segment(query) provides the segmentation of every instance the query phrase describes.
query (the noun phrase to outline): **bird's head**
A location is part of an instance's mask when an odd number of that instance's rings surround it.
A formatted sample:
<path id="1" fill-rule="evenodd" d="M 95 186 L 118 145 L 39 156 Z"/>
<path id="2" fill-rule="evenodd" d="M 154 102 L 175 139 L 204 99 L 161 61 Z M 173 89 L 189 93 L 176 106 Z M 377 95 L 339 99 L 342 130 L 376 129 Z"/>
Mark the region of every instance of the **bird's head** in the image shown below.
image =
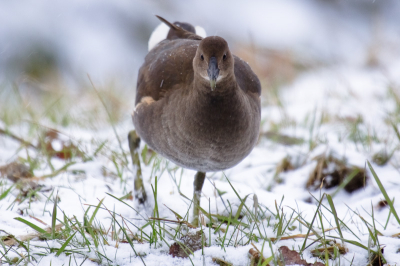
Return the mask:
<path id="1" fill-rule="evenodd" d="M 223 38 L 216 36 L 213 36 L 202 39 L 196 53 L 195 57 L 193 60 L 194 73 L 200 75 L 200 77 L 209 82 L 212 91 L 217 88 L 217 84 L 225 78 L 234 74 L 234 59 L 229 49 L 227 42 Z"/>

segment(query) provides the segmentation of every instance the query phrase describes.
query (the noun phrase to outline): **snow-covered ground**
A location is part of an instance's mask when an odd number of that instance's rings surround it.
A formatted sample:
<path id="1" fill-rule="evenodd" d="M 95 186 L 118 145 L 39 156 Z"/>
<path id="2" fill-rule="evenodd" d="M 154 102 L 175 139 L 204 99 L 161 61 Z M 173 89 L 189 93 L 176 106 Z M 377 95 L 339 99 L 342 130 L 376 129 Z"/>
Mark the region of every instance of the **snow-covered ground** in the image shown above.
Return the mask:
<path id="1" fill-rule="evenodd" d="M 249 211 L 255 212 L 253 200 L 257 194 L 259 215 L 265 219 L 255 223 L 245 214 L 242 222 L 261 229 L 251 241 L 267 258 L 277 253 L 280 245 L 298 251 L 303 247 L 304 237 L 289 239 L 283 237 L 307 233 L 307 227 L 299 221 L 311 223 L 323 193 L 332 195 L 343 236 L 348 242 L 335 241 L 345 246 L 347 253 L 329 261 L 329 265 L 368 265 L 369 251 L 353 243 L 359 243 L 377 252 L 369 231 L 382 233 L 377 237 L 388 265 L 398 265 L 400 261 L 400 223 L 387 206 L 379 206 L 385 198 L 365 162 L 370 162 L 398 213 L 400 213 L 400 202 L 396 197 L 400 190 L 400 140 L 394 128 L 400 129 L 400 36 L 396 28 L 398 4 L 392 0 L 391 5 L 351 3 L 343 6 L 311 1 L 254 2 L 247 6 L 233 1 L 231 13 L 226 7 L 227 3 L 198 2 L 180 5 L 121 1 L 114 5 L 104 2 L 99 10 L 105 10 L 111 6 L 123 15 L 130 14 L 132 28 L 146 28 L 145 37 L 131 42 L 140 46 L 127 45 L 114 30 L 117 26 L 97 24 L 93 21 L 104 21 L 92 12 L 95 5 L 92 0 L 86 9 L 78 3 L 68 5 L 57 2 L 50 13 L 39 22 L 32 23 L 48 8 L 49 2 L 43 3 L 24 18 L 25 25 L 9 11 L 18 4 L 2 2 L 0 34 L 0 54 L 6 55 L 0 65 L 3 69 L 18 51 L 11 40 L 21 41 L 23 28 L 35 27 L 51 39 L 58 24 L 45 29 L 43 25 L 52 23 L 63 16 L 64 37 L 59 40 L 67 53 L 61 61 L 75 72 L 94 75 L 94 85 L 104 84 L 101 76 L 123 76 L 123 82 L 133 82 L 135 72 L 146 52 L 148 33 L 158 24 L 152 14 L 180 15 L 177 20 L 202 24 L 209 35 L 217 34 L 226 37 L 234 51 L 240 53 L 253 42 L 260 50 L 289 51 L 296 60 L 309 63 L 307 67 L 298 71 L 290 81 L 271 86 L 267 76 L 260 76 L 263 86 L 262 129 L 259 142 L 250 155 L 238 165 L 224 172 L 208 173 L 201 200 L 201 207 L 210 213 L 229 216 L 230 205 L 235 215 L 241 202 L 233 189 L 245 200 Z M 34 167 L 34 182 L 40 185 L 34 197 L 21 196 L 23 189 L 6 178 L 0 178 L 0 236 L 25 236 L 35 230 L 14 218 L 20 217 L 42 228 L 52 225 L 54 198 L 58 198 L 57 224 L 62 223 L 65 216 L 83 223 L 86 210 L 91 205 L 89 219 L 101 199 L 105 209 L 99 209 L 93 223 L 104 230 L 102 243 L 97 249 L 89 233 L 84 233 L 91 243 L 85 246 L 82 235 L 77 233 L 70 243 L 83 254 L 63 252 L 59 257 L 52 248 L 60 248 L 66 239 L 44 241 L 37 238 L 25 242 L 30 254 L 22 247 L 0 246 L 0 264 L 7 265 L 8 259 L 30 256 L 32 265 L 108 265 L 164 265 L 213 265 L 212 258 L 220 258 L 235 265 L 250 265 L 249 250 L 252 246 L 245 235 L 250 229 L 221 225 L 227 232 L 226 243 L 220 244 L 225 233 L 203 228 L 209 246 L 197 251 L 188 259 L 171 258 L 168 247 L 176 241 L 166 233 L 154 243 L 133 241 L 133 247 L 118 234 L 119 242 L 112 236 L 113 226 L 112 211 L 124 218 L 129 234 L 141 233 L 138 228 L 144 226 L 143 233 L 152 234 L 155 229 L 147 225 L 150 217 L 155 217 L 154 207 L 157 202 L 159 218 L 177 221 L 176 216 L 170 209 L 184 218 L 191 202 L 179 193 L 191 198 L 195 172 L 178 168 L 160 157 L 153 159 L 149 165 L 142 164 L 148 201 L 143 208 L 130 199 L 118 200 L 109 195 L 121 198 L 133 189 L 133 173 L 126 136 L 132 126 L 130 117 L 134 96 L 128 93 L 102 94 L 104 100 L 123 112 L 115 124 L 107 122 L 109 118 L 102 108 L 96 110 L 94 102 L 100 103 L 98 96 L 88 97 L 86 92 L 72 91 L 64 107 L 56 107 L 62 97 L 54 96 L 38 110 L 30 108 L 39 104 L 24 94 L 18 110 L 4 109 L 10 98 L 8 76 L 3 73 L 4 85 L 0 94 L 0 127 L 36 145 L 45 125 L 63 132 L 51 143 L 56 150 L 61 149 L 63 140 L 71 141 L 91 159 L 77 157 L 67 160 L 47 156 L 37 149 L 21 147 L 21 142 L 0 133 L 0 167 L 15 161 Z M 306 186 L 311 174 L 320 164 L 317 158 L 328 158 L 322 174 L 343 167 L 365 170 L 367 178 L 365 186 L 350 193 L 337 187 L 319 189 Z M 322 236 L 321 221 L 325 230 L 337 227 L 328 202 L 325 197 L 313 227 Z M 63 108 L 62 114 L 74 120 L 89 120 L 85 126 L 80 123 L 58 123 L 51 119 L 51 112 L 57 113 L 57 108 Z M 310 254 L 320 243 L 315 236 L 310 236 L 302 257 L 310 263 L 318 260 Z M 284 216 L 284 226 L 289 223 L 280 240 L 270 242 L 266 239 L 277 238 L 278 212 Z M 331 240 L 340 235 L 337 229 L 325 232 L 325 238 Z M 89 20 L 99 29 L 89 36 L 82 24 L 89 28 Z M 173 234 L 178 225 L 161 222 L 162 227 Z M 282 171 L 278 170 L 286 157 L 291 167 Z M 74 26 L 67 26 L 74 16 L 83 19 Z M 380 164 L 377 154 L 387 155 L 388 161 Z M 6 120 L 21 112 L 18 122 Z M 151 193 L 157 182 L 157 201 Z M 8 40 L 12 30 L 6 27 L 13 24 L 15 34 Z M 263 65 L 257 65 L 255 70 L 262 74 Z M 86 119 L 90 110 L 94 120 Z M 31 3 L 18 10 L 26 11 Z M 221 11 L 225 21 L 219 20 Z M 330 182 L 329 174 L 323 182 Z M 106 52 L 109 48 L 115 58 Z M 141 17 L 151 14 L 151 19 Z M 94 18 L 84 17 L 90 13 Z M 116 134 L 122 142 L 120 147 Z"/>
<path id="2" fill-rule="evenodd" d="M 293 83 L 280 90 L 281 106 L 266 104 L 262 112 L 264 120 L 263 132 L 270 130 L 272 125 L 291 121 L 291 125 L 282 126 L 281 134 L 306 140 L 302 145 L 284 145 L 263 137 L 250 155 L 237 166 L 222 173 L 209 174 L 203 190 L 202 207 L 214 214 L 227 214 L 220 198 L 216 196 L 215 188 L 226 193 L 222 195 L 226 205 L 228 200 L 235 210 L 241 202 L 227 181 L 226 176 L 242 198 L 250 194 L 245 204 L 252 210 L 253 193 L 257 195 L 260 204 L 275 212 L 275 201 L 279 205 L 283 197 L 281 208 L 289 217 L 293 209 L 310 223 L 317 207 L 317 201 L 311 199 L 310 193 L 319 200 L 321 193 L 333 193 L 336 188 L 318 190 L 306 189 L 306 183 L 316 164 L 314 157 L 323 154 L 333 154 L 337 158 L 346 158 L 347 164 L 364 168 L 367 159 L 371 162 L 374 154 L 383 150 L 393 154 L 389 162 L 382 166 L 371 163 L 390 197 L 394 199 L 400 189 L 398 139 L 388 120 L 398 116 L 394 97 L 388 91 L 392 82 L 377 69 L 352 69 L 340 68 L 313 70 L 300 75 Z M 141 216 L 147 218 L 153 216 L 154 198 L 150 196 L 145 208 L 141 208 L 139 215 L 126 205 L 105 194 L 109 193 L 119 198 L 132 191 L 133 173 L 125 168 L 120 179 L 115 176 L 118 171 L 106 151 L 86 162 L 76 158 L 76 163 L 54 177 L 38 180 L 39 184 L 45 186 L 38 192 L 39 197 L 31 202 L 13 203 L 19 192 L 17 188 L 0 201 L 0 222 L 2 234 L 25 235 L 33 230 L 13 218 L 21 217 L 41 227 L 47 227 L 31 217 L 37 218 L 51 225 L 53 204 L 51 200 L 58 192 L 58 219 L 62 220 L 64 215 L 82 220 L 88 205 L 97 205 L 102 198 L 104 205 L 138 226 L 147 223 Z M 400 261 L 400 239 L 391 236 L 400 233 L 400 226 L 392 214 L 387 224 L 389 207 L 378 208 L 378 203 L 385 199 L 368 170 L 368 178 L 365 187 L 351 193 L 342 190 L 333 197 L 338 216 L 349 229 L 342 228 L 343 238 L 357 241 L 368 247 L 369 231 L 355 212 L 372 224 L 371 216 L 374 211 L 376 229 L 384 235 L 378 237 L 387 261 L 391 266 Z M 179 183 L 181 192 L 190 198 L 195 171 L 183 170 L 162 171 L 166 168 L 173 169 L 172 165 L 161 159 L 156 161 L 158 166 L 150 165 L 143 168 L 147 194 L 152 196 L 151 187 L 157 176 L 159 217 L 176 220 L 175 216 L 168 208 L 185 217 L 190 202 L 179 195 L 177 184 Z M 199 251 L 195 252 L 192 260 L 195 265 L 202 265 L 203 258 L 208 266 L 212 257 L 222 258 L 237 265 L 249 265 L 248 253 L 250 245 L 223 248 L 217 245 L 218 235 L 211 235 L 205 230 L 206 235 L 213 245 L 204 249 L 204 259 Z M 58 127 L 60 131 L 77 141 L 88 154 L 92 154 L 97 146 L 92 144 L 108 140 L 109 151 L 120 150 L 112 129 L 105 127 L 100 131 Z M 168 244 L 160 242 L 158 247 L 135 243 L 136 252 L 143 254 L 146 265 L 191 265 L 190 259 L 174 259 L 168 254 Z M 2 135 L 0 139 L 1 143 L 0 158 L 1 166 L 19 158 L 36 157 L 34 149 L 20 149 L 20 143 Z M 118 265 L 140 265 L 141 261 L 135 257 L 128 243 L 121 243 L 115 249 L 115 242 L 109 241 L 102 251 Z M 346 243 L 349 252 L 331 265 L 363 265 L 367 262 L 368 252 L 359 247 Z M 279 174 L 280 182 L 274 182 L 276 166 L 287 156 L 302 162 L 297 168 Z M 350 139 L 350 126 L 340 119 L 356 119 L 362 117 L 357 134 L 367 134 L 373 141 Z M 63 254 L 58 257 L 50 252 L 39 261 L 39 265 L 59 265 L 68 263 L 69 258 Z M 129 150 L 124 137 L 131 127 L 130 120 L 128 116 L 115 128 L 122 139 L 124 152 Z M 271 246 L 274 253 L 282 244 L 296 250 L 304 243 L 301 239 L 279 241 Z M 95 219 L 107 230 L 111 223 L 110 212 L 100 209 Z M 34 239 L 30 243 L 32 253 L 41 251 L 33 245 L 61 247 L 56 241 L 41 241 Z M 35 178 L 54 172 L 45 161 L 34 173 Z M 18 136 L 29 136 L 25 125 L 15 125 L 8 128 L 12 132 L 18 132 Z M 336 227 L 334 220 L 327 210 L 321 209 L 326 218 L 324 228 Z M 295 222 L 295 228 L 286 235 L 306 234 L 306 228 Z M 67 161 L 52 158 L 51 162 L 55 170 L 63 167 Z M 264 235 L 269 238 L 277 236 L 273 226 L 267 226 Z M 10 180 L 1 179 L 1 193 L 13 185 Z M 309 262 L 314 261 L 309 252 L 318 244 L 313 244 L 305 250 L 304 257 Z M 310 151 L 309 139 L 316 141 L 315 148 Z M 269 257 L 272 253 L 269 248 L 264 248 L 264 256 Z M 400 203 L 395 199 L 394 206 L 399 212 Z M 334 230 L 325 234 L 338 236 L 338 232 Z M 330 119 L 320 123 L 323 114 Z M 95 264 L 87 259 L 83 265 Z M 255 244 L 261 250 L 262 240 Z M 96 257 L 93 251 L 84 255 Z M 311 123 L 315 123 L 314 131 L 310 131 Z M 77 256 L 78 265 L 84 258 Z M 128 205 L 134 205 L 133 201 L 127 200 Z M 313 121 L 305 118 L 316 116 Z M 323 205 L 330 207 L 325 199 Z M 134 234 L 135 227 L 129 226 Z"/>

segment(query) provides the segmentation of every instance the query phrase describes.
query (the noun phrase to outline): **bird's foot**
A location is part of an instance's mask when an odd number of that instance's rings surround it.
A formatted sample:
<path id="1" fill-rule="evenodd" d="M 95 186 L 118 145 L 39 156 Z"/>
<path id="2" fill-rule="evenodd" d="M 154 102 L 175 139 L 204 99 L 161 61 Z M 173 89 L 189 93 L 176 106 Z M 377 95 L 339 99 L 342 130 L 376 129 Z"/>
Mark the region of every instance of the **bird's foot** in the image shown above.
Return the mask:
<path id="1" fill-rule="evenodd" d="M 134 181 L 134 197 L 138 204 L 143 205 L 147 200 L 147 196 L 146 192 L 144 188 L 143 180 L 140 175 L 140 177 L 136 177 Z"/>

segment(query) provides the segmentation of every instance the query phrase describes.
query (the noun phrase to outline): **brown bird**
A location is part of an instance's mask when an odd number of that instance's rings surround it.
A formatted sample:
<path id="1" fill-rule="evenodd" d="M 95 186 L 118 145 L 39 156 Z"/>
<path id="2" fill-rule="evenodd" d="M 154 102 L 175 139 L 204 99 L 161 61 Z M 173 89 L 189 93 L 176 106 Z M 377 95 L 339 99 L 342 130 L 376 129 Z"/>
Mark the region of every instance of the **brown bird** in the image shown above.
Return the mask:
<path id="1" fill-rule="evenodd" d="M 180 166 L 198 171 L 194 181 L 193 212 L 192 223 L 197 226 L 201 191 L 205 177 L 205 172 L 225 170 L 234 166 L 244 159 L 252 150 L 258 140 L 260 121 L 260 99 L 261 89 L 259 80 L 248 64 L 230 52 L 227 42 L 223 38 L 216 36 L 203 38 L 195 34 L 193 28 L 190 24 L 177 23 L 173 24 L 157 16 L 162 21 L 170 27 L 168 37 L 153 48 L 146 57 L 138 76 L 135 110 L 132 117 L 136 132 L 153 150 Z M 130 142 L 132 150 L 138 147 L 137 138 L 133 138 L 134 134 L 130 133 Z M 135 191 L 144 194 L 143 187 L 135 179 Z M 146 199 L 141 195 L 142 201 Z"/>

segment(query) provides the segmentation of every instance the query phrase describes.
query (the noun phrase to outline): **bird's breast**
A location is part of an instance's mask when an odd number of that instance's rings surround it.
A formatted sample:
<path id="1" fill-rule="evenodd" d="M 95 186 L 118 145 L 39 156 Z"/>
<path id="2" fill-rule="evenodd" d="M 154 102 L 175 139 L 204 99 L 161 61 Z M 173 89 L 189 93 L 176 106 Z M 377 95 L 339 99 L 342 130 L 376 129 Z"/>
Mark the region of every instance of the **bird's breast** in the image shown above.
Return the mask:
<path id="1" fill-rule="evenodd" d="M 217 171 L 226 169 L 235 165 L 248 155 L 256 143 L 258 135 L 260 119 L 259 110 L 256 103 L 253 104 L 247 100 L 235 99 L 231 97 L 222 97 L 209 95 L 205 97 L 196 97 L 193 99 L 181 97 L 179 102 L 169 101 L 168 107 L 166 107 L 161 118 L 164 139 L 161 139 L 154 149 L 169 159 L 182 166 L 200 171 Z M 165 147 L 164 143 L 168 143 L 168 147 Z"/>

